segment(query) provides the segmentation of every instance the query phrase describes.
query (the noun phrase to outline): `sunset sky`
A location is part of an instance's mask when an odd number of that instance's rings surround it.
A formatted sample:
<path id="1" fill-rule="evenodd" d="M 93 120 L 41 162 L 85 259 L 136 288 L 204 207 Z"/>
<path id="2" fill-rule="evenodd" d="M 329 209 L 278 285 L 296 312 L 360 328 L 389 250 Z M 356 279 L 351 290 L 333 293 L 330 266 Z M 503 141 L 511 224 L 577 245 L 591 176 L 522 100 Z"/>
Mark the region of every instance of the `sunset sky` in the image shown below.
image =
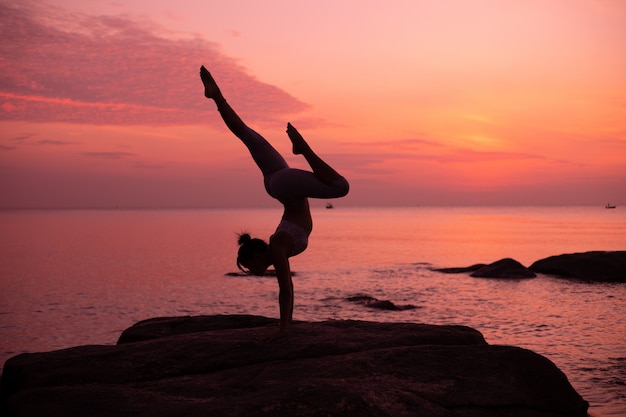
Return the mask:
<path id="1" fill-rule="evenodd" d="M 226 130 L 212 102 L 205 99 L 197 71 L 203 63 L 213 74 L 229 102 L 248 124 L 274 144 L 294 167 L 306 168 L 303 158 L 291 155 L 285 128 L 289 120 L 319 153 L 351 181 L 351 193 L 336 205 L 479 205 L 626 204 L 626 0 L 318 0 L 314 1 L 274 0 L 174 0 L 0 0 L 0 207 L 271 207 L 277 205 L 264 191 L 261 176 L 242 144 Z"/>

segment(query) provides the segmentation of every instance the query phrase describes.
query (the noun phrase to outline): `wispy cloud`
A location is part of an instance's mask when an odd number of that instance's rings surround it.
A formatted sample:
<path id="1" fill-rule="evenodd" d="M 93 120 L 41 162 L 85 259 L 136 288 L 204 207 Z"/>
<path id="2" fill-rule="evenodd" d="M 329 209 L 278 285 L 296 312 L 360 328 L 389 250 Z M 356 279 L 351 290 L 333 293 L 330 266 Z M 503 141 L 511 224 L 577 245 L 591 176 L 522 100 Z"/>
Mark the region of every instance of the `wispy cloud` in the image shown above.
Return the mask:
<path id="1" fill-rule="evenodd" d="M 242 35 L 240 31 L 231 29 L 226 32 L 228 33 L 230 37 L 234 38 L 238 38 L 242 37 Z"/>
<path id="2" fill-rule="evenodd" d="M 109 152 L 84 152 L 83 155 L 94 158 L 105 159 L 116 160 L 134 156 L 136 155 L 134 153 L 117 151 L 113 151 Z"/>
<path id="3" fill-rule="evenodd" d="M 408 139 L 391 140 L 368 142 L 349 142 L 345 144 L 351 147 L 357 146 L 364 148 L 384 148 L 388 149 L 393 148 L 401 148 L 405 149 L 410 148 L 439 147 L 443 147 L 444 145 L 436 140 L 419 138 L 410 138 Z"/>
<path id="4" fill-rule="evenodd" d="M 142 162 L 138 162 L 133 165 L 133 166 L 140 169 L 151 170 L 160 170 L 166 168 L 166 165 L 162 164 L 151 164 Z"/>
<path id="5" fill-rule="evenodd" d="M 21 143 L 25 141 L 26 141 L 34 136 L 34 134 L 28 133 L 25 133 L 8 139 L 14 142 Z"/>
<path id="6" fill-rule="evenodd" d="M 363 164 L 372 164 L 377 162 L 393 160 L 425 160 L 443 163 L 471 163 L 520 160 L 546 160 L 547 158 L 541 155 L 525 152 L 497 151 L 484 151 L 452 146 L 434 140 L 417 138 L 411 139 L 362 143 L 358 143 L 359 148 L 377 148 L 376 157 L 372 157 L 369 153 L 357 159 Z M 349 145 L 353 147 L 354 143 Z"/>
<path id="7" fill-rule="evenodd" d="M 65 13 L 60 9 L 6 2 L 0 4 L 0 35 L 3 40 L 0 44 L 0 120 L 25 120 L 43 122 L 56 121 L 91 124 L 194 124 L 206 117 L 207 103 L 203 96 L 197 69 L 203 63 L 216 74 L 216 78 L 229 86 L 229 100 L 238 103 L 240 109 L 246 112 L 246 119 L 271 121 L 278 115 L 304 110 L 307 105 L 276 87 L 263 83 L 247 73 L 235 60 L 220 53 L 217 44 L 194 37 L 169 39 L 161 35 L 163 31 L 153 25 L 136 22 L 125 17 L 111 16 L 89 16 Z"/>
<path id="8" fill-rule="evenodd" d="M 546 160 L 544 156 L 529 153 L 521 152 L 491 151 L 479 151 L 468 149 L 458 149 L 448 154 L 439 156 L 438 159 L 441 162 L 448 163 L 452 162 L 459 163 L 472 163 L 483 162 L 523 160 Z"/>
<path id="9" fill-rule="evenodd" d="M 69 141 L 65 140 L 49 139 L 41 139 L 35 140 L 41 135 L 30 133 L 24 133 L 7 139 L 8 142 L 17 144 L 16 146 L 10 145 L 6 145 L 12 149 L 16 149 L 20 146 L 59 146 L 76 145 L 81 144 L 81 142 Z"/>
<path id="10" fill-rule="evenodd" d="M 50 145 L 57 146 L 74 145 L 79 143 L 75 142 L 56 140 L 45 139 L 37 142 L 38 145 Z"/>

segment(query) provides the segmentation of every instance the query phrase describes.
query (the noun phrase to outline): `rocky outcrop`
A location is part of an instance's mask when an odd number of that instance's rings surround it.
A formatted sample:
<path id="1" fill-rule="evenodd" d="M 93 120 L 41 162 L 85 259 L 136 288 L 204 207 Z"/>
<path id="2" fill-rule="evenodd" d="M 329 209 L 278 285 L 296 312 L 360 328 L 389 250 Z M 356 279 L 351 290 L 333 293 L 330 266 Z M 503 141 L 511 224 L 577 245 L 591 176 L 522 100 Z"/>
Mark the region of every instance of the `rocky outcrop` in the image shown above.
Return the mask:
<path id="1" fill-rule="evenodd" d="M 380 300 L 370 296 L 364 295 L 359 295 L 355 296 L 349 297 L 346 300 L 350 302 L 356 303 L 364 306 L 368 308 L 383 310 L 394 311 L 400 311 L 416 309 L 417 307 L 411 304 L 405 305 L 397 305 L 392 302 L 388 300 Z"/>
<path id="2" fill-rule="evenodd" d="M 433 268 L 432 270 L 439 272 L 451 274 L 465 273 L 469 272 L 473 272 L 478 270 L 488 265 L 486 264 L 476 264 L 466 267 L 460 267 L 438 268 Z"/>
<path id="3" fill-rule="evenodd" d="M 508 258 L 503 259 L 488 265 L 484 264 L 477 264 L 467 267 L 439 268 L 432 270 L 444 273 L 466 273 L 470 272 L 472 277 L 503 278 L 533 278 L 538 273 L 588 281 L 611 282 L 626 282 L 626 251 L 593 251 L 589 252 L 577 253 L 553 256 L 534 262 L 528 269 L 515 260 Z"/>
<path id="4" fill-rule="evenodd" d="M 560 276 L 566 278 L 571 278 L 591 281 L 614 282 L 626 282 L 626 251 L 594 251 L 590 252 L 567 254 L 549 257 L 538 261 L 531 265 L 530 269 L 538 273 Z"/>
<path id="5" fill-rule="evenodd" d="M 514 259 L 509 258 L 505 258 L 488 265 L 482 267 L 469 275 L 473 277 L 492 278 L 513 278 L 517 279 L 528 278 L 532 278 L 536 277 L 536 274 Z"/>
<path id="6" fill-rule="evenodd" d="M 276 319 L 261 316 L 243 315 L 218 315 L 216 316 L 194 316 L 172 317 L 163 317 L 144 320 L 123 331 L 117 343 L 122 344 L 161 338 L 175 335 L 200 332 L 233 329 L 241 329 L 259 327 L 277 324 Z"/>
<path id="7" fill-rule="evenodd" d="M 114 346 L 85 346 L 45 353 L 17 355 L 6 362 L 2 378 L 2 414 L 10 416 L 291 416 L 505 416 L 586 416 L 587 404 L 573 389 L 565 376 L 547 359 L 528 350 L 507 346 L 489 346 L 478 331 L 462 326 L 438 326 L 419 324 L 350 321 L 294 322 L 287 337 L 271 342 L 262 341 L 276 326 L 276 320 L 249 316 L 208 316 L 155 319 L 142 322 L 124 332 L 119 344 Z"/>
<path id="8" fill-rule="evenodd" d="M 537 277 L 535 273 L 522 265 L 522 264 L 515 260 L 510 258 L 505 258 L 490 264 L 477 264 L 467 267 L 433 269 L 436 271 L 446 273 L 462 273 L 471 272 L 470 276 L 484 278 L 508 278 L 517 279 L 532 278 Z"/>

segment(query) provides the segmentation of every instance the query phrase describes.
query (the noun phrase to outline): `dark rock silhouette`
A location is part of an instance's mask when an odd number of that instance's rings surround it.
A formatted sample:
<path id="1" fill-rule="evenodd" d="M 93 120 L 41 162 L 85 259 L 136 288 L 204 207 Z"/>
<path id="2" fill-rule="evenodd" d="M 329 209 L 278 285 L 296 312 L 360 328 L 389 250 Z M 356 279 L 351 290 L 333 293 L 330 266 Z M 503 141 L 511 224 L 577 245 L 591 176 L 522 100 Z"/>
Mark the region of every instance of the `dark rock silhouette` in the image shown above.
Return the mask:
<path id="1" fill-rule="evenodd" d="M 154 318 L 141 321 L 135 324 L 131 327 L 123 331 L 117 343 L 122 344 L 161 338 L 174 335 L 218 330 L 233 329 L 241 329 L 271 325 L 277 323 L 276 319 L 261 316 L 243 315 L 213 315 L 209 316 L 196 316 L 166 317 Z"/>
<path id="2" fill-rule="evenodd" d="M 260 341 L 274 330 L 278 320 L 249 316 L 207 316 L 155 319 L 142 322 L 124 332 L 124 342 L 114 346 L 82 346 L 53 352 L 17 355 L 6 362 L 2 378 L 1 410 L 4 415 L 35 416 L 258 416 L 447 416 L 493 417 L 585 415 L 588 405 L 574 390 L 563 373 L 549 360 L 528 350 L 509 346 L 489 346 L 480 333 L 468 327 L 399 323 L 380 323 L 353 321 L 299 322 L 292 325 L 286 337 L 269 343 Z"/>
<path id="3" fill-rule="evenodd" d="M 346 301 L 354 302 L 365 306 L 369 308 L 384 310 L 395 311 L 400 311 L 407 310 L 416 309 L 417 307 L 413 305 L 397 305 L 392 302 L 388 300 L 379 300 L 373 297 L 365 295 L 357 295 L 359 296 L 348 297 Z"/>
<path id="4" fill-rule="evenodd" d="M 626 251 L 593 251 L 581 253 L 565 254 L 550 257 L 537 261 L 530 266 L 530 269 L 538 273 L 560 276 L 566 278 L 571 278 L 591 281 L 614 282 L 626 282 Z"/>
<path id="5" fill-rule="evenodd" d="M 482 267 L 469 275 L 473 277 L 496 278 L 514 278 L 518 279 L 523 278 L 532 278 L 536 277 L 536 274 L 514 259 L 509 258 L 505 258 L 488 265 Z"/>
<path id="6" fill-rule="evenodd" d="M 232 277 L 246 277 L 250 278 L 250 277 L 254 278 L 254 277 L 258 278 L 271 277 L 276 277 L 276 271 L 273 269 L 269 269 L 265 271 L 265 273 L 261 276 L 256 276 L 256 275 L 241 271 L 229 272 L 227 272 L 223 275 L 227 276 Z M 291 275 L 293 276 L 297 276 L 297 273 L 295 271 L 291 271 Z"/>
<path id="7" fill-rule="evenodd" d="M 441 268 L 435 268 L 432 270 L 444 273 L 455 274 L 460 273 L 473 272 L 478 270 L 488 265 L 486 264 L 474 264 L 474 265 L 467 267 L 463 267 Z"/>
<path id="8" fill-rule="evenodd" d="M 522 265 L 522 264 L 515 260 L 510 258 L 505 258 L 490 264 L 476 264 L 468 267 L 452 268 L 447 268 L 433 269 L 436 271 L 444 273 L 462 273 L 471 272 L 470 276 L 474 277 L 489 278 L 510 278 L 515 279 L 532 278 L 537 277 L 535 273 Z"/>

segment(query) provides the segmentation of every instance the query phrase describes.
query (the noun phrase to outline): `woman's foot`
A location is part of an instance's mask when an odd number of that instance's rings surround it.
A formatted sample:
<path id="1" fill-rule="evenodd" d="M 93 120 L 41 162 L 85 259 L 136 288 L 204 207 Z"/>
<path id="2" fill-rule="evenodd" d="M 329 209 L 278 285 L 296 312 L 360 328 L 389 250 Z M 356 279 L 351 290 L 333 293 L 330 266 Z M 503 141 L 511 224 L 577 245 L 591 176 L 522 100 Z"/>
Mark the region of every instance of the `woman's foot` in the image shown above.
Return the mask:
<path id="1" fill-rule="evenodd" d="M 220 90 L 215 81 L 207 69 L 203 66 L 201 66 L 200 71 L 200 76 L 205 88 L 205 97 L 216 100 L 223 100 Z"/>
<path id="2" fill-rule="evenodd" d="M 292 150 L 294 154 L 303 154 L 310 148 L 300 133 L 288 122 L 287 129 L 287 133 L 289 137 L 292 142 Z"/>

